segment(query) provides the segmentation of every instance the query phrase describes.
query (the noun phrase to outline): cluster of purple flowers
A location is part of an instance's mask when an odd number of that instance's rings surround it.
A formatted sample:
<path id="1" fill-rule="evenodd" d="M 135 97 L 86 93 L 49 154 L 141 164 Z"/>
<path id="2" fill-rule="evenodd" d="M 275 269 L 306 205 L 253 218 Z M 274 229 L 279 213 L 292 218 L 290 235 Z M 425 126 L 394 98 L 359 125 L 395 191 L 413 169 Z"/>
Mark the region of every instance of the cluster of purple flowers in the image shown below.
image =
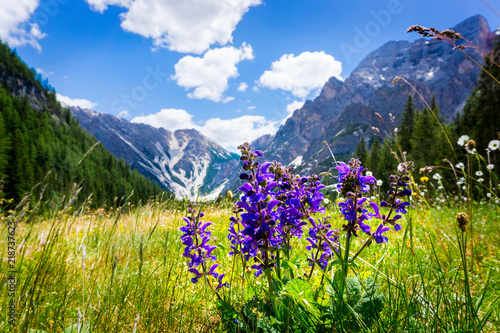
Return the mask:
<path id="1" fill-rule="evenodd" d="M 222 282 L 224 274 L 218 274 L 215 269 L 220 265 L 216 264 L 211 265 L 210 269 L 207 269 L 207 260 L 210 259 L 215 262 L 216 256 L 212 253 L 217 247 L 209 244 L 212 233 L 206 229 L 213 223 L 209 222 L 201 222 L 200 219 L 205 215 L 195 209 L 196 205 L 195 203 L 190 203 L 188 208 L 189 216 L 185 217 L 186 226 L 181 227 L 180 230 L 183 234 L 180 239 L 185 246 L 185 248 L 183 256 L 190 259 L 189 266 L 189 271 L 195 275 L 191 280 L 195 284 L 201 278 L 211 276 L 217 280 L 219 284 L 214 288 L 216 290 L 228 285 Z M 201 270 L 197 268 L 200 265 Z"/>
<path id="2" fill-rule="evenodd" d="M 410 203 L 401 199 L 407 196 L 411 196 L 412 191 L 407 188 L 409 179 L 408 174 L 413 168 L 413 161 L 399 164 L 397 175 L 390 175 L 391 184 L 391 188 L 387 195 L 390 199 L 381 202 L 380 206 L 390 208 L 389 214 L 385 215 L 380 214 L 379 206 L 373 202 L 369 202 L 367 198 L 363 197 L 363 193 L 368 192 L 370 188 L 368 184 L 374 184 L 375 178 L 372 176 L 367 176 L 363 175 L 363 168 L 358 159 L 352 159 L 347 166 L 343 161 L 336 167 L 338 171 L 338 191 L 347 199 L 339 204 L 341 211 L 348 223 L 343 226 L 343 231 L 347 232 L 348 238 L 352 235 L 357 236 L 357 231 L 359 230 L 375 239 L 376 243 L 385 243 L 389 239 L 382 234 L 390 229 L 387 225 L 393 225 L 396 232 L 403 228 L 396 222 L 403 217 L 399 214 L 407 214 L 407 209 Z M 382 220 L 375 232 L 371 232 L 371 227 L 365 222 L 373 218 Z M 368 212 L 367 205 L 371 206 L 372 212 Z M 394 211 L 397 215 L 390 217 Z"/>
<path id="3" fill-rule="evenodd" d="M 251 147 L 246 143 L 238 147 L 242 154 L 241 158 L 245 172 L 240 175 L 240 179 L 246 181 L 239 189 L 243 193 L 235 209 L 241 213 L 232 217 L 228 236 L 232 244 L 232 254 L 241 252 L 247 261 L 253 258 L 257 264 L 250 266 L 256 271 L 254 275 L 259 276 L 267 269 L 272 269 L 276 266 L 274 251 L 279 248 L 289 249 L 289 242 L 292 237 L 301 237 L 303 233 L 302 227 L 308 225 L 306 221 L 309 216 L 317 212 L 325 212 L 321 204 L 324 195 L 319 190 L 324 187 L 317 176 L 303 177 L 292 174 L 292 168 L 287 168 L 276 162 L 268 162 L 261 164 L 257 160 L 263 154 L 258 150 L 252 152 Z"/>
<path id="4" fill-rule="evenodd" d="M 326 212 L 322 205 L 323 195 L 320 190 L 324 187 L 317 176 L 301 177 L 292 173 L 293 169 L 283 166 L 275 161 L 261 164 L 258 160 L 263 154 L 258 150 L 252 151 L 248 143 L 239 146 L 244 171 L 239 178 L 245 182 L 239 189 L 242 193 L 240 199 L 234 207 L 230 222 L 228 238 L 231 243 L 230 255 L 241 254 L 245 261 L 254 260 L 253 268 L 257 277 L 265 272 L 270 279 L 270 271 L 276 267 L 278 250 L 282 249 L 287 256 L 290 249 L 290 240 L 294 237 L 299 238 L 303 237 L 303 227 L 310 224 L 307 240 L 309 244 L 306 249 L 312 253 L 308 260 L 312 274 L 315 264 L 324 270 L 335 255 L 347 264 L 348 257 L 341 258 L 339 230 L 333 230 L 328 217 L 315 221 L 313 214 Z M 412 162 L 400 164 L 397 175 L 390 176 L 391 183 L 387 201 L 382 201 L 380 206 L 390 209 L 387 215 L 381 214 L 377 204 L 368 200 L 364 195 L 376 181 L 373 176 L 364 174 L 364 169 L 358 159 L 353 159 L 347 164 L 342 162 L 336 167 L 338 171 L 338 190 L 345 199 L 338 204 L 346 222 L 341 229 L 347 233 L 347 240 L 361 232 L 370 236 L 358 253 L 373 240 L 377 243 L 386 243 L 388 239 L 384 234 L 391 224 L 397 232 L 402 227 L 397 222 L 411 204 L 403 199 L 413 193 L 407 188 L 409 180 L 408 173 L 414 167 Z M 209 276 L 219 281 L 216 290 L 228 284 L 222 282 L 224 274 L 219 275 L 216 271 L 218 264 L 207 266 L 209 258 L 213 261 L 217 259 L 213 253 L 216 247 L 210 244 L 211 233 L 207 229 L 212 223 L 199 221 L 204 215 L 195 209 L 196 204 L 189 207 L 189 216 L 184 219 L 187 225 L 179 229 L 183 232 L 181 239 L 185 247 L 184 256 L 190 259 L 189 271 L 195 275 L 192 279 L 193 284 L 204 276 L 211 287 Z M 368 223 L 373 218 L 380 219 L 381 223 L 373 233 Z"/>
<path id="5" fill-rule="evenodd" d="M 307 258 L 310 267 L 318 264 L 323 271 L 327 268 L 328 262 L 333 258 L 332 247 L 333 244 L 335 251 L 339 252 L 340 242 L 339 244 L 338 230 L 331 229 L 331 224 L 328 223 L 330 218 L 329 216 L 323 218 L 323 222 L 318 218 L 317 224 L 312 217 L 308 218 L 312 226 L 309 230 L 309 236 L 305 239 L 311 244 L 306 247 L 307 251 L 312 251 L 311 256 Z M 313 253 L 315 249 L 317 253 Z M 324 237 L 326 237 L 327 241 Z"/>

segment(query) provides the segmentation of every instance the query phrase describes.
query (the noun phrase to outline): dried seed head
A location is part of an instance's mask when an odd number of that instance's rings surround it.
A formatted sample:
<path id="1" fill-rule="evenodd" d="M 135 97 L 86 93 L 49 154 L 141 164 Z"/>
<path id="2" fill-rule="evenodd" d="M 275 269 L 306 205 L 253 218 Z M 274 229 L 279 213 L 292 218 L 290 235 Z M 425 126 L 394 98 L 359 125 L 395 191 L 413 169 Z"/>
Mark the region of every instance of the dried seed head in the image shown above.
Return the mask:
<path id="1" fill-rule="evenodd" d="M 403 81 L 405 80 L 401 77 L 397 76 L 395 76 L 392 82 L 392 83 L 396 83 L 402 81 Z"/>
<path id="2" fill-rule="evenodd" d="M 466 230 L 466 226 L 468 225 L 469 221 L 469 217 L 466 213 L 462 212 L 461 212 L 456 215 L 456 220 L 458 224 L 458 226 L 464 233 Z"/>
<path id="3" fill-rule="evenodd" d="M 473 151 L 476 146 L 476 142 L 473 140 L 469 140 L 466 144 L 465 146 L 468 151 Z"/>

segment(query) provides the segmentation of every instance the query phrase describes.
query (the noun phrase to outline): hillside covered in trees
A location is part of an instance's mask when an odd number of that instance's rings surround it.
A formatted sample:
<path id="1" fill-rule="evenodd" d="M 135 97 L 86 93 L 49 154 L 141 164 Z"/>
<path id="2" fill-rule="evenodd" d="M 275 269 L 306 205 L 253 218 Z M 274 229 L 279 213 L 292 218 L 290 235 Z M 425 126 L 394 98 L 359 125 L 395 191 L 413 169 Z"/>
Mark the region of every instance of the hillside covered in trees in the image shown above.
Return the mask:
<path id="1" fill-rule="evenodd" d="M 57 201 L 74 182 L 82 188 L 76 200 L 82 202 L 91 196 L 92 207 L 106 206 L 111 207 L 119 205 L 134 191 L 129 201 L 133 204 L 146 201 L 153 196 L 171 196 L 159 186 L 132 169 L 123 159 L 118 159 L 98 143 L 79 167 L 79 163 L 87 152 L 98 142 L 95 138 L 81 128 L 68 109 L 64 109 L 57 101 L 55 92 L 52 87 L 24 63 L 6 44 L 0 43 L 0 81 L 3 85 L 0 89 L 0 177 L 1 185 L 0 198 L 7 202 L 17 202 L 33 189 L 32 196 L 37 201 L 42 191 L 45 198 Z M 31 88 L 32 94 L 21 96 L 12 90 L 18 89 L 19 81 Z"/>

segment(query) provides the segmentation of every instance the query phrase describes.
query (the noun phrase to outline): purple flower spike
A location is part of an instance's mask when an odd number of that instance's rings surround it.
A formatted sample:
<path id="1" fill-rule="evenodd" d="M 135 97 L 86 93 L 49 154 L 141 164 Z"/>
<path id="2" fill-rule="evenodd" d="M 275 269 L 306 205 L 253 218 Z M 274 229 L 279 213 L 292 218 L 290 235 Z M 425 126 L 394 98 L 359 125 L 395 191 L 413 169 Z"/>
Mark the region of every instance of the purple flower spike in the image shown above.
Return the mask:
<path id="1" fill-rule="evenodd" d="M 191 203 L 189 206 L 189 210 L 190 216 L 183 218 L 187 225 L 180 228 L 183 233 L 181 240 L 185 247 L 183 256 L 191 259 L 188 264 L 190 272 L 196 276 L 191 279 L 192 283 L 197 283 L 200 278 L 204 276 L 213 276 L 216 280 L 220 275 L 214 270 L 220 265 L 216 264 L 212 265 L 209 271 L 206 271 L 207 259 L 216 260 L 216 256 L 212 253 L 217 247 L 209 244 L 211 232 L 206 229 L 213 224 L 210 222 L 201 222 L 199 219 L 205 215 L 195 209 L 195 204 Z M 200 266 L 202 268 L 194 268 Z"/>
<path id="2" fill-rule="evenodd" d="M 308 224 L 304 221 L 314 213 L 326 211 L 322 205 L 323 195 L 320 191 L 324 186 L 315 175 L 308 177 L 302 177 L 292 174 L 292 168 L 287 168 L 276 162 L 266 162 L 261 164 L 258 158 L 264 155 L 261 151 L 252 151 L 248 143 L 238 146 L 242 155 L 241 159 L 244 163 L 243 168 L 247 172 L 239 177 L 246 182 L 239 189 L 242 193 L 240 201 L 236 205 L 229 230 L 232 251 L 230 251 L 231 256 L 240 253 L 246 261 L 253 259 L 256 263 L 250 267 L 255 270 L 255 275 L 260 276 L 266 269 L 273 269 L 276 265 L 276 257 L 273 253 L 278 249 L 290 250 L 290 239 L 294 237 L 301 238 L 303 233 L 303 226 Z"/>
<path id="3" fill-rule="evenodd" d="M 377 229 L 377 230 L 373 235 L 375 239 L 376 243 L 384 243 L 388 241 L 388 240 L 389 239 L 381 234 L 387 231 L 391 229 L 390 228 L 383 225 L 383 223 L 381 223 Z"/>

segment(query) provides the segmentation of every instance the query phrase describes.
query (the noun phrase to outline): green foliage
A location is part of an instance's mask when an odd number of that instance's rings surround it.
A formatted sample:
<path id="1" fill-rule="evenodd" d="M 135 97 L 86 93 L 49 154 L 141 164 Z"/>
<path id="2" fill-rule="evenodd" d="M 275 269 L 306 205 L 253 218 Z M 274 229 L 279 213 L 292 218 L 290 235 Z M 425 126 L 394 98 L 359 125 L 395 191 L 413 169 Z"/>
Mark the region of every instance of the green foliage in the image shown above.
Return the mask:
<path id="1" fill-rule="evenodd" d="M 355 155 L 361 162 L 362 163 L 366 165 L 368 161 L 368 151 L 366 146 L 366 142 L 363 136 L 360 141 L 358 143 L 355 150 Z"/>
<path id="2" fill-rule="evenodd" d="M 442 153 L 441 147 L 446 141 L 443 133 L 439 125 L 431 111 L 425 108 L 422 111 L 416 112 L 412 138 L 411 139 L 411 154 L 409 159 L 414 161 L 416 165 L 421 166 L 439 165 L 441 159 Z M 430 106 L 434 113 L 439 119 L 440 123 L 444 123 L 443 119 L 439 117 L 439 109 L 436 104 L 434 95 Z"/>
<path id="3" fill-rule="evenodd" d="M 134 170 L 122 159 L 118 159 L 101 146 L 96 147 L 90 156 L 80 165 L 81 159 L 96 142 L 95 138 L 80 127 L 77 121 L 73 118 L 69 109 L 63 109 L 56 100 L 55 92 L 33 69 L 29 69 L 23 61 L 6 44 L 0 43 L 0 68 L 4 68 L 12 77 L 20 78 L 35 86 L 47 99 L 47 106 L 37 112 L 33 110 L 28 99 L 12 97 L 8 88 L 0 88 L 0 179 L 3 183 L 3 199 L 12 199 L 17 203 L 34 188 L 30 195 L 35 198 L 41 195 L 56 202 L 67 193 L 70 186 L 74 182 L 82 187 L 76 203 L 82 203 L 91 196 L 91 207 L 105 206 L 110 207 L 120 206 L 133 191 L 130 204 L 138 204 L 156 196 L 169 196 L 163 189 Z M 47 202 L 47 207 L 54 204 Z"/>
<path id="4" fill-rule="evenodd" d="M 458 115 L 455 121 L 455 133 L 457 138 L 463 135 L 467 135 L 477 143 L 476 149 L 482 153 L 487 147 L 490 141 L 496 139 L 500 139 L 500 85 L 483 70 L 479 77 L 478 84 L 474 89 L 464 106 L 462 113 Z M 485 59 L 484 68 L 497 79 L 500 80 L 500 35 L 497 36 L 493 51 Z M 496 169 L 500 168 L 500 159 L 494 156 L 492 162 Z"/>
<path id="5" fill-rule="evenodd" d="M 379 174 L 381 158 L 381 149 L 380 142 L 378 138 L 375 138 L 372 144 L 370 153 L 369 154 L 369 159 L 368 168 L 373 174 L 377 175 Z"/>
<path id="6" fill-rule="evenodd" d="M 414 131 L 415 112 L 413 100 L 411 95 L 409 95 L 405 107 L 403 114 L 402 112 L 400 129 L 398 132 L 398 137 L 400 145 L 402 150 L 410 154 L 412 150 L 412 146 L 411 141 L 413 137 Z"/>
<path id="7" fill-rule="evenodd" d="M 0 129 L 2 145 L 0 145 L 0 174 L 4 184 L 4 199 L 13 199 L 17 202 L 25 196 L 41 180 L 43 185 L 37 187 L 33 195 L 39 196 L 43 192 L 44 196 L 55 200 L 64 194 L 78 169 L 79 162 L 85 154 L 96 142 L 95 138 L 80 128 L 77 122 L 67 110 L 65 116 L 66 121 L 56 118 L 50 110 L 33 111 L 26 100 L 11 97 L 5 89 L 0 88 Z M 78 176 L 72 180 L 83 187 L 76 202 L 81 203 L 92 195 L 92 207 L 104 206 L 115 207 L 134 191 L 134 194 L 130 200 L 133 204 L 146 201 L 153 196 L 161 195 L 165 192 L 157 185 L 141 176 L 137 171 L 132 171 L 127 163 L 122 159 L 118 159 L 101 146 L 98 146 L 80 167 Z"/>
<path id="8" fill-rule="evenodd" d="M 224 325 L 227 331 L 273 333 L 284 332 L 302 332 L 321 331 L 325 329 L 322 322 L 319 319 L 321 314 L 318 308 L 313 289 L 311 284 L 307 281 L 298 277 L 289 281 L 284 285 L 276 301 L 276 311 L 273 307 L 272 303 L 268 297 L 263 297 L 255 296 L 246 302 L 239 313 L 230 303 L 223 300 L 217 300 L 217 307 Z"/>
<path id="9" fill-rule="evenodd" d="M 379 319 L 381 313 L 384 307 L 384 296 L 379 290 L 379 286 L 370 276 L 368 279 L 362 280 L 357 277 L 349 277 L 347 280 L 347 287 L 348 293 L 345 295 L 343 300 L 338 300 L 340 280 L 339 282 L 339 274 L 332 285 L 327 286 L 327 292 L 331 300 L 330 307 L 326 310 L 331 314 L 331 319 L 336 327 L 346 327 L 349 331 L 354 330 L 358 330 L 362 327 L 368 327 L 372 326 L 373 322 Z"/>

